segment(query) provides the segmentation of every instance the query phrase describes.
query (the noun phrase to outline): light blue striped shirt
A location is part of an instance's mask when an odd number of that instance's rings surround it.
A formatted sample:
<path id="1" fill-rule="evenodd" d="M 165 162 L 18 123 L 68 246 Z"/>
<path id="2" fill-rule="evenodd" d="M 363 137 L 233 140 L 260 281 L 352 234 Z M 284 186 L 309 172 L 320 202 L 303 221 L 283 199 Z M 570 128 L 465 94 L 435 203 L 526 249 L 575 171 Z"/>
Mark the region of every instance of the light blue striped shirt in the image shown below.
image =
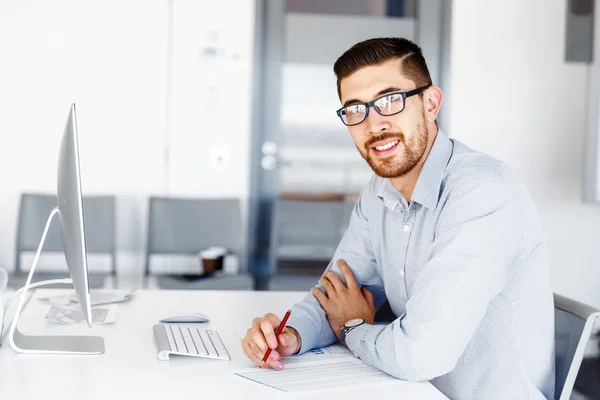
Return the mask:
<path id="1" fill-rule="evenodd" d="M 349 349 L 364 362 L 400 379 L 414 381 L 429 380 L 450 399 L 554 399 L 554 314 L 545 237 L 537 211 L 526 189 L 507 165 L 489 156 L 475 151 L 439 131 L 416 184 L 410 204 L 391 184 L 390 180 L 374 176 L 362 191 L 355 205 L 348 230 L 342 239 L 328 268 L 343 278 L 334 260 L 346 259 L 360 285 L 365 285 L 374 294 L 377 308 L 387 299 L 397 319 L 388 325 L 362 325 L 347 334 L 346 343 Z M 337 341 L 317 300 L 310 294 L 293 306 L 288 325 L 299 331 L 302 341 L 301 353 Z"/>

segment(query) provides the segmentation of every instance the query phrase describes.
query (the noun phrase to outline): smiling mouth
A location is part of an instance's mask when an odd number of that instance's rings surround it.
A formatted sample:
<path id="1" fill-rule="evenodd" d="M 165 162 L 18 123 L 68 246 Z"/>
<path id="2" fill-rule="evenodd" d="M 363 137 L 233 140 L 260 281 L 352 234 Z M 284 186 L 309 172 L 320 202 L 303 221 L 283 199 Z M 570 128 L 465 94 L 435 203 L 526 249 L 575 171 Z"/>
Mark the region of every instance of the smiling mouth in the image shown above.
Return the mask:
<path id="1" fill-rule="evenodd" d="M 399 140 L 395 140 L 390 142 L 389 142 L 386 144 L 379 146 L 374 146 L 373 149 L 378 150 L 376 151 L 382 152 L 390 149 L 396 146 L 399 142 Z"/>
<path id="2" fill-rule="evenodd" d="M 376 146 L 370 146 L 371 150 L 375 157 L 380 158 L 387 158 L 392 156 L 396 151 L 399 147 L 399 143 L 400 145 L 402 139 L 398 138 L 390 141 L 386 143 Z"/>

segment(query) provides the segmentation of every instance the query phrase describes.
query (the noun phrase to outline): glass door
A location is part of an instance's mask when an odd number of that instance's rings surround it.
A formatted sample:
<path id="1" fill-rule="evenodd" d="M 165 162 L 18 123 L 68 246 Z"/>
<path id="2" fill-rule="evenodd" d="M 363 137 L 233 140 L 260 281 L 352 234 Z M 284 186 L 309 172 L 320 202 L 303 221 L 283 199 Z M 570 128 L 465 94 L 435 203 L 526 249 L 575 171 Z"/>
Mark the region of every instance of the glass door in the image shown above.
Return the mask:
<path id="1" fill-rule="evenodd" d="M 332 65 L 343 52 L 357 42 L 373 37 L 402 36 L 419 42 L 424 21 L 417 18 L 417 14 L 441 17 L 441 13 L 432 13 L 431 9 L 441 8 L 441 1 L 426 2 L 391 0 L 340 0 L 318 1 L 297 0 L 275 1 L 266 0 L 257 4 L 257 54 L 253 140 L 249 242 L 253 258 L 250 262 L 257 276 L 267 277 L 277 271 L 287 270 L 300 274 L 311 270 L 318 275 L 326 266 L 347 226 L 349 214 L 360 190 L 373 173 L 357 151 L 347 129 L 339 120 L 334 111 L 340 107 Z M 438 69 L 440 35 L 432 46 L 436 57 L 429 57 L 435 82 Z"/>

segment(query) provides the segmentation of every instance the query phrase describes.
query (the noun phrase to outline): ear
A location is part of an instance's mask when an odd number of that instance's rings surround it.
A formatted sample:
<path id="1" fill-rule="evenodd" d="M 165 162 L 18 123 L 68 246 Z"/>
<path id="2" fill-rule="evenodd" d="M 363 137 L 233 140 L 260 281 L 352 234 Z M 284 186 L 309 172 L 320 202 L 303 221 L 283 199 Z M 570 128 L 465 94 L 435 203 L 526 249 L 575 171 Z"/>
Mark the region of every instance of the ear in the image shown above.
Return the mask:
<path id="1" fill-rule="evenodd" d="M 425 114 L 426 118 L 429 122 L 434 122 L 436 119 L 441 107 L 443 100 L 443 94 L 440 88 L 437 85 L 433 85 L 426 89 L 423 95 L 424 107 Z"/>

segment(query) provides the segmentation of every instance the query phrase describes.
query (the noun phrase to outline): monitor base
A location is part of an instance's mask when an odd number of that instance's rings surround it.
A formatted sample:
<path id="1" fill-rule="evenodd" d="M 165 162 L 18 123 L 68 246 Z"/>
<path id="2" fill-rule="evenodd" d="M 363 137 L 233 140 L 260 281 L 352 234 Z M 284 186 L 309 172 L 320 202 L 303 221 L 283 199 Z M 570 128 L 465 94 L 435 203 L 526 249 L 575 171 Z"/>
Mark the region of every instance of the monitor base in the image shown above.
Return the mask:
<path id="1" fill-rule="evenodd" d="M 58 336 L 24 335 L 17 328 L 10 337 L 12 348 L 21 353 L 32 354 L 65 354 L 94 355 L 105 353 L 104 338 L 96 336 Z"/>
<path id="2" fill-rule="evenodd" d="M 58 213 L 58 208 L 54 208 L 48 219 L 29 274 L 21 295 L 15 315 L 12 322 L 9 334 L 9 342 L 14 350 L 21 353 L 32 354 L 72 354 L 91 355 L 101 354 L 105 353 L 104 338 L 96 336 L 59 336 L 37 335 L 26 335 L 21 333 L 18 329 L 17 324 L 23 308 L 27 294 L 49 228 L 54 216 Z"/>

